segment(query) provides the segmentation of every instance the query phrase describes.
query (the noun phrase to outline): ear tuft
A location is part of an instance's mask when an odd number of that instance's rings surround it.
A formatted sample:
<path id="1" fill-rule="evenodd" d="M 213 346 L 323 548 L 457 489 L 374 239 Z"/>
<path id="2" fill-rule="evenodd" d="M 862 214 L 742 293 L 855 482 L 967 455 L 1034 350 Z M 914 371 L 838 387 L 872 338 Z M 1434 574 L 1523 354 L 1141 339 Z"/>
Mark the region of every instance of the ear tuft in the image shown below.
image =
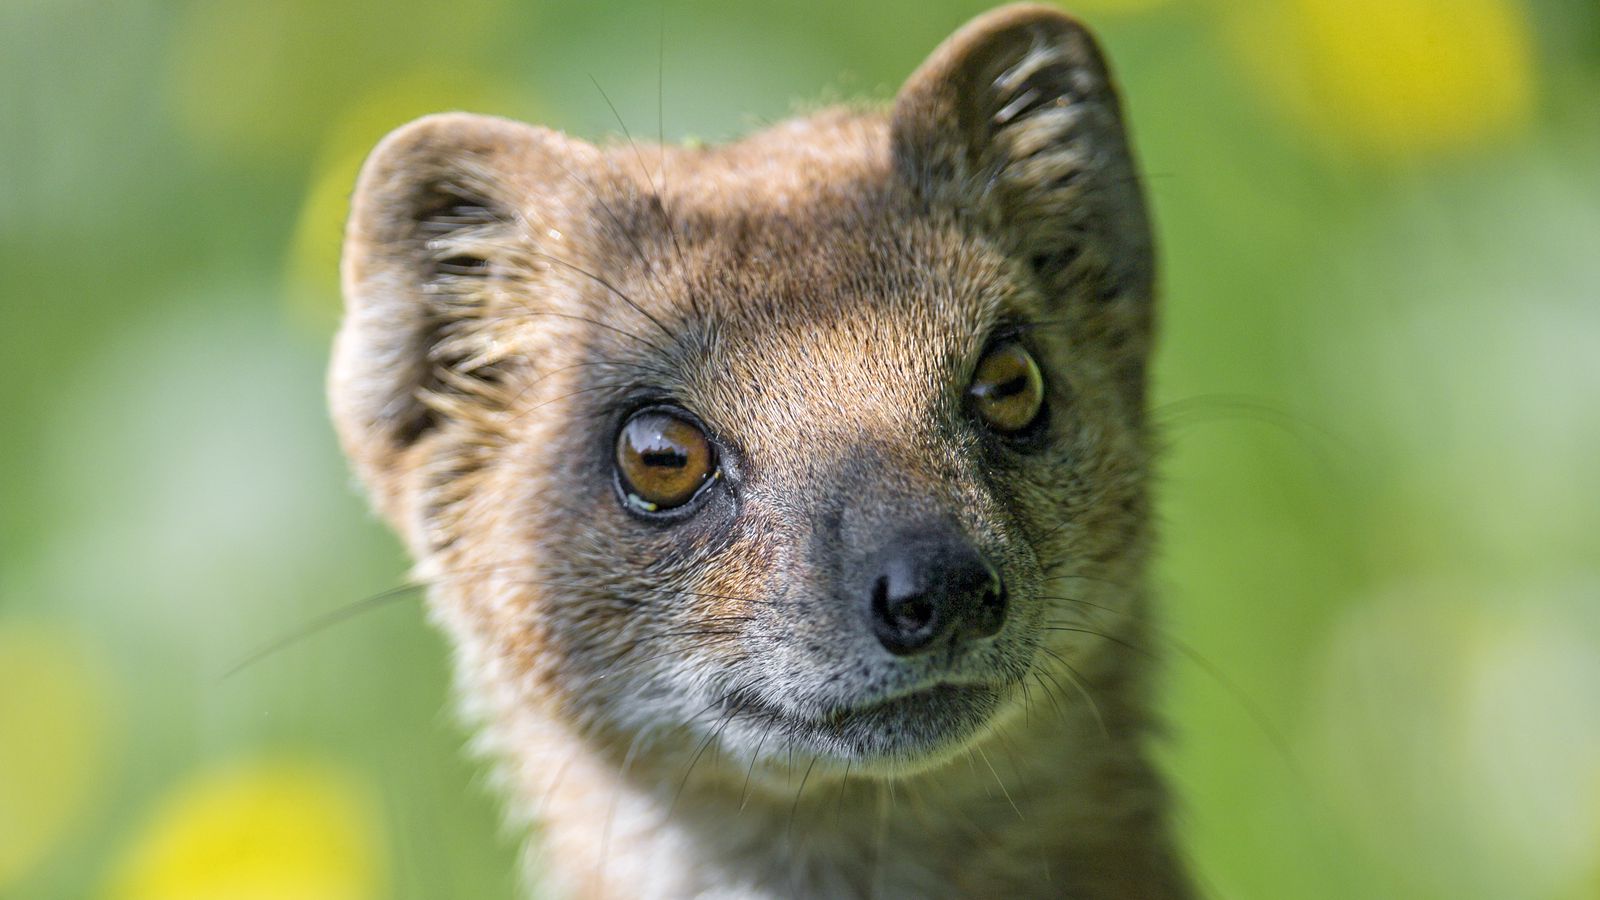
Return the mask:
<path id="1" fill-rule="evenodd" d="M 1147 301 L 1153 266 L 1148 222 L 1114 87 L 1102 56 L 1089 32 L 1074 20 L 1047 6 L 1024 4 L 1001 8 L 975 19 L 952 36 L 913 74 L 897 98 L 892 126 L 894 153 L 902 175 L 927 202 L 948 205 L 976 219 L 1053 289 L 1103 301 L 1125 295 Z"/>
<path id="2" fill-rule="evenodd" d="M 494 235 L 497 229 L 507 225 L 508 214 L 494 205 L 493 201 L 458 184 L 441 182 L 429 187 L 435 201 L 419 212 L 418 233 L 426 239 L 432 260 L 433 274 L 472 277 L 488 276 L 490 268 L 486 255 L 476 255 L 463 246 L 471 236 L 485 237 Z"/>

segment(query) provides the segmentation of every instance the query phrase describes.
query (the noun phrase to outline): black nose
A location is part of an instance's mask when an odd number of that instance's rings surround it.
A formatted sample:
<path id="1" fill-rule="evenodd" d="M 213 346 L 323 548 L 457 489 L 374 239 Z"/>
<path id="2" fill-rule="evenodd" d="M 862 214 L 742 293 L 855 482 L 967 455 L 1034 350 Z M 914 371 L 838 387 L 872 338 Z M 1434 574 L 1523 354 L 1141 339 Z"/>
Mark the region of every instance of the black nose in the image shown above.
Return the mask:
<path id="1" fill-rule="evenodd" d="M 952 535 L 936 538 L 923 534 L 892 541 L 878 556 L 869 592 L 870 616 L 874 632 L 884 647 L 896 655 L 911 655 L 951 642 L 979 639 L 997 634 L 1004 622 L 1007 600 L 1003 584 L 996 571 L 964 536 Z"/>

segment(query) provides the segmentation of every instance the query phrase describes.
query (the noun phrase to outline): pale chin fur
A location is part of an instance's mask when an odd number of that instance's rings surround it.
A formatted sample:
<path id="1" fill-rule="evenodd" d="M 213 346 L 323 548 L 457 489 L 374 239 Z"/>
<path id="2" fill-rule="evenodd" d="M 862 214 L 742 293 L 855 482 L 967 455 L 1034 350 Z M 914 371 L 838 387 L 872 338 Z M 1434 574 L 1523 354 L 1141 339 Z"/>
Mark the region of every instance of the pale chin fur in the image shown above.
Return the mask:
<path id="1" fill-rule="evenodd" d="M 998 688 L 992 711 L 972 714 L 949 732 L 930 740 L 904 737 L 896 734 L 880 735 L 878 752 L 855 753 L 823 738 L 806 740 L 803 752 L 808 765 L 814 759 L 812 778 L 826 780 L 858 776 L 880 779 L 902 779 L 929 773 L 966 759 L 974 748 L 1024 717 L 1023 693 L 1012 684 Z M 754 772 L 763 787 L 775 790 L 792 789 L 793 765 L 780 742 L 775 749 L 770 738 L 763 740 L 766 729 L 762 723 L 746 721 L 727 727 L 718 739 L 731 764 Z"/>

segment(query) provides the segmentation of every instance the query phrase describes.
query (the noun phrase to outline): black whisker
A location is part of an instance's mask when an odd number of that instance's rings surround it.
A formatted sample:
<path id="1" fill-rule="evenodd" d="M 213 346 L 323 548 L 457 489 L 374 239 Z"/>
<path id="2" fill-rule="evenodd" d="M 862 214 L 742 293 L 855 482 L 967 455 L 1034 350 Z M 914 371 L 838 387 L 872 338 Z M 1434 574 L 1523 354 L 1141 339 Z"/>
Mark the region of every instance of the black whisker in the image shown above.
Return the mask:
<path id="1" fill-rule="evenodd" d="M 797 790 L 791 808 L 786 833 L 786 841 L 790 841 L 792 847 L 792 838 L 794 823 L 803 790 L 818 759 L 817 755 L 813 755 L 810 763 L 805 770 Z"/>
<path id="2" fill-rule="evenodd" d="M 247 655 L 223 673 L 218 680 L 226 680 L 241 671 L 330 627 L 429 587 L 464 578 L 492 575 L 497 572 L 521 571 L 522 566 L 504 563 L 494 563 L 461 568 L 433 579 L 408 583 L 387 589 L 319 615 L 301 626 L 276 638 Z M 641 590 L 646 595 L 689 596 L 698 598 L 753 605 L 773 605 L 773 601 L 696 591 L 688 588 L 658 587 Z M 522 578 L 513 583 L 556 588 L 582 586 L 587 583 L 580 579 Z M 734 623 L 753 620 L 751 616 L 729 614 L 701 618 L 702 623 Z"/>
<path id="3" fill-rule="evenodd" d="M 223 673 L 218 680 L 226 680 L 263 659 L 340 622 L 346 621 L 364 612 L 381 607 L 424 588 L 425 584 L 405 584 L 372 595 L 322 614 L 294 631 L 280 637 L 252 652 Z"/>
<path id="4" fill-rule="evenodd" d="M 665 355 L 667 351 L 663 348 L 639 335 L 613 325 L 579 315 L 559 312 L 551 310 L 526 310 L 519 314 L 530 316 L 545 316 L 568 319 L 580 322 L 618 334 L 640 343 L 648 348 Z"/>
<path id="5" fill-rule="evenodd" d="M 743 710 L 743 704 L 736 701 L 731 704 L 728 702 L 741 690 L 748 689 L 754 683 L 748 682 L 720 696 L 712 705 L 722 704 L 727 706 L 727 710 L 717 725 L 700 744 L 690 762 L 668 808 L 667 819 L 671 820 L 672 812 L 685 789 L 694 769 L 707 747 L 717 739 L 737 714 Z"/>
<path id="6" fill-rule="evenodd" d="M 612 100 L 591 73 L 590 79 L 612 113 L 632 150 L 640 169 L 653 193 L 652 207 L 661 219 L 678 260 L 681 271 L 687 269 L 670 215 L 665 205 L 665 172 L 666 150 L 663 138 L 657 141 L 661 149 L 661 185 L 657 186 L 653 177 L 643 159 L 642 153 Z M 664 26 L 663 22 L 660 50 L 658 57 L 658 131 L 664 133 L 662 113 L 662 96 L 661 77 L 664 70 Z"/>
<path id="7" fill-rule="evenodd" d="M 514 406 L 527 396 L 530 391 L 548 379 L 567 371 L 586 368 L 617 369 L 631 370 L 642 374 L 655 376 L 663 382 L 670 382 L 677 377 L 675 373 L 667 369 L 626 360 L 598 359 L 574 363 L 548 370 L 541 373 L 526 384 L 509 401 L 508 406 Z"/>
<path id="8" fill-rule="evenodd" d="M 550 254 L 536 253 L 535 255 L 564 266 L 574 272 L 590 279 L 610 292 L 643 316 L 665 335 L 670 342 L 677 340 L 677 335 L 630 296 L 622 291 L 606 279 L 565 259 Z M 651 345 L 656 351 L 666 353 L 663 349 L 655 345 Z"/>
<path id="9" fill-rule="evenodd" d="M 751 759 L 740 794 L 739 812 L 743 811 L 748 801 L 751 778 L 765 743 L 771 732 L 777 724 L 777 720 L 770 720 L 767 725 L 752 754 Z"/>
<path id="10" fill-rule="evenodd" d="M 1348 459 L 1357 455 L 1353 444 L 1325 426 L 1263 398 L 1244 394 L 1213 393 L 1189 396 L 1157 405 L 1150 409 L 1151 417 L 1169 431 L 1181 426 L 1230 419 L 1250 421 L 1273 427 L 1299 441 L 1316 454 L 1326 470 L 1336 471 L 1338 458 Z"/>
<path id="11" fill-rule="evenodd" d="M 1109 740 L 1110 734 L 1098 704 L 1090 693 L 1081 675 L 1062 655 L 1047 647 L 1042 647 L 1041 650 L 1056 660 L 1066 671 L 1062 673 L 1083 698 L 1103 737 Z M 1059 686 L 1052 673 L 1046 672 L 1044 674 Z"/>
<path id="12" fill-rule="evenodd" d="M 558 160 L 553 160 L 556 166 L 561 169 L 570 181 L 576 183 L 585 190 L 610 222 L 615 230 L 628 241 L 643 270 L 654 277 L 656 270 L 654 262 L 644 251 L 632 229 L 625 227 L 609 204 L 601 197 L 592 180 L 587 176 L 580 178 Z"/>
<path id="13" fill-rule="evenodd" d="M 1219 666 L 1186 642 L 1145 618 L 1128 611 L 1118 610 L 1072 597 L 1045 597 L 1050 600 L 1071 602 L 1112 614 L 1125 615 L 1149 629 L 1153 637 L 1163 642 L 1220 686 L 1244 711 L 1297 777 L 1302 777 L 1300 767 L 1287 739 L 1263 708 L 1258 704 Z M 1041 630 L 1086 634 L 1104 639 L 1149 658 L 1156 658 L 1160 655 L 1153 650 L 1103 632 L 1073 624 L 1057 624 L 1060 620 L 1051 619 L 1041 626 Z"/>
<path id="14" fill-rule="evenodd" d="M 643 174 L 652 191 L 656 191 L 659 196 L 659 191 L 638 147 L 617 108 L 594 76 L 590 73 L 589 77 L 591 82 L 599 93 L 613 115 L 630 147 Z"/>
<path id="15" fill-rule="evenodd" d="M 1002 780 L 984 752 L 981 746 L 974 745 L 973 748 L 990 772 L 1005 799 L 1017 815 L 1020 820 L 1025 821 L 1023 814 L 1009 793 Z"/>

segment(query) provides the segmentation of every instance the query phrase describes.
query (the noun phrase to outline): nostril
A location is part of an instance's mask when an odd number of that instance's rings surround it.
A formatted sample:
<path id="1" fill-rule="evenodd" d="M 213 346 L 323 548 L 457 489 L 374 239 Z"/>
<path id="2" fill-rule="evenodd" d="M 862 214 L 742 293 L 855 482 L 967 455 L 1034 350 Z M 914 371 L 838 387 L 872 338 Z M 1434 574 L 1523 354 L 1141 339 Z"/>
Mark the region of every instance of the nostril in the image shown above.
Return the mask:
<path id="1" fill-rule="evenodd" d="M 872 593 L 873 622 L 880 641 L 892 652 L 899 654 L 913 653 L 925 647 L 938 635 L 940 614 L 935 599 L 887 574 L 875 580 Z"/>
<path id="2" fill-rule="evenodd" d="M 888 596 L 890 588 L 888 575 L 878 578 L 874 584 L 872 594 L 872 611 L 875 619 L 880 621 L 888 618 L 889 612 Z"/>
<path id="3" fill-rule="evenodd" d="M 997 578 L 992 580 L 981 596 L 973 617 L 972 635 L 979 638 L 991 637 L 999 632 L 1004 624 L 1008 603 L 1007 591 Z"/>
<path id="4" fill-rule="evenodd" d="M 911 634 L 922 631 L 930 624 L 933 618 L 933 609 L 932 605 L 918 598 L 913 598 L 896 605 L 891 612 L 892 624 L 903 633 Z"/>

